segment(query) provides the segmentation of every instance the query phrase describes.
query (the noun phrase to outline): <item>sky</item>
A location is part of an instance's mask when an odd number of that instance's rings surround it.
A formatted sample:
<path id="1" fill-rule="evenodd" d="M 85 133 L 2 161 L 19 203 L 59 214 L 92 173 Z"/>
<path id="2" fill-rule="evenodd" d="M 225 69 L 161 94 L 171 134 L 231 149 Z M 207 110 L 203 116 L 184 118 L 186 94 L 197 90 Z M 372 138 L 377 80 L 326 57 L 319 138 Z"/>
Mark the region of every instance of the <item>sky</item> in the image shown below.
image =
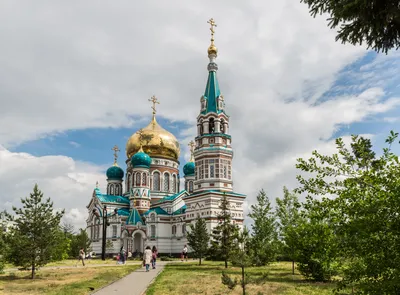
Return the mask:
<path id="1" fill-rule="evenodd" d="M 145 1 L 44 1 L 2 0 L 0 4 L 0 209 L 10 211 L 13 206 L 21 206 L 20 199 L 29 195 L 36 182 L 45 195 L 53 200 L 55 208 L 66 208 L 64 222 L 72 223 L 76 228 L 85 227 L 88 203 L 97 182 L 103 191 L 106 184 L 105 170 L 113 163 L 112 146 L 120 146 L 119 163 L 124 168 L 126 140 L 140 128 L 146 126 L 151 118 L 149 98 L 155 94 L 160 101 L 157 114 L 160 124 L 175 135 L 181 144 L 181 168 L 190 157 L 187 144 L 196 135 L 196 118 L 200 109 L 200 100 L 206 85 L 210 32 L 207 20 L 213 16 L 217 24 L 215 42 L 218 49 L 218 78 L 230 120 L 230 130 L 234 152 L 233 171 L 234 191 L 247 194 L 245 212 L 255 203 L 257 192 L 263 188 L 273 203 L 276 197 L 282 197 L 282 187 L 297 188 L 296 158 L 309 158 L 313 150 L 328 154 L 335 151 L 334 139 L 340 136 L 347 137 L 353 134 L 363 134 L 371 138 L 376 149 L 381 150 L 390 130 L 399 131 L 400 115 L 400 51 L 391 51 L 386 55 L 369 51 L 364 47 L 335 42 L 336 32 L 327 27 L 327 15 L 311 17 L 306 5 L 297 0 Z"/>

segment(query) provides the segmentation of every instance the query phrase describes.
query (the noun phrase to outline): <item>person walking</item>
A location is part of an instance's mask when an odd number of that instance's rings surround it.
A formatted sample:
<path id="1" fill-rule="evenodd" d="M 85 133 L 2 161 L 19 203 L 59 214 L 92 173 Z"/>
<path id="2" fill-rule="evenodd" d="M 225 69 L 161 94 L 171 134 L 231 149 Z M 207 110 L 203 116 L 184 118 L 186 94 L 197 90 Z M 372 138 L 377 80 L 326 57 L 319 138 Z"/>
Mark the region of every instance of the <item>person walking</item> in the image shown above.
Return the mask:
<path id="1" fill-rule="evenodd" d="M 152 252 L 150 246 L 147 246 L 144 252 L 143 258 L 143 262 L 144 262 L 146 268 L 146 272 L 149 272 L 150 265 L 152 258 Z"/>
<path id="2" fill-rule="evenodd" d="M 76 267 L 77 265 L 80 261 L 81 259 L 82 261 L 82 265 L 85 266 L 85 261 L 84 263 L 85 255 L 84 248 L 81 248 L 79 252 L 78 263 L 77 261 Z"/>
<path id="3" fill-rule="evenodd" d="M 185 258 L 187 262 L 188 260 L 188 249 L 186 244 L 185 244 L 183 249 L 182 252 L 182 262 Z"/>
<path id="4" fill-rule="evenodd" d="M 156 269 L 156 261 L 158 253 L 156 246 L 153 246 L 152 251 L 152 269 Z"/>
<path id="5" fill-rule="evenodd" d="M 121 264 L 125 264 L 125 251 L 123 245 L 120 249 L 120 254 L 119 252 L 120 256 Z"/>

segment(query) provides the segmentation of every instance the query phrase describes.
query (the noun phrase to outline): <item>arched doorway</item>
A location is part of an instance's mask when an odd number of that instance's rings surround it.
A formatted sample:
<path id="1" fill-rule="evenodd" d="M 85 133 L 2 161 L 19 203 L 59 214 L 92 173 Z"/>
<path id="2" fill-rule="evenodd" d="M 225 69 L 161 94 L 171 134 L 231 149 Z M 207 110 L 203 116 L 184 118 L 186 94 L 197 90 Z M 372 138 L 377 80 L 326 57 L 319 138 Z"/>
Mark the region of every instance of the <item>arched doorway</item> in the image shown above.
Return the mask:
<path id="1" fill-rule="evenodd" d="M 143 253 L 144 251 L 144 245 L 146 237 L 146 236 L 144 232 L 140 230 L 137 230 L 132 233 L 133 247 L 132 251 L 138 253 L 136 252 Z"/>

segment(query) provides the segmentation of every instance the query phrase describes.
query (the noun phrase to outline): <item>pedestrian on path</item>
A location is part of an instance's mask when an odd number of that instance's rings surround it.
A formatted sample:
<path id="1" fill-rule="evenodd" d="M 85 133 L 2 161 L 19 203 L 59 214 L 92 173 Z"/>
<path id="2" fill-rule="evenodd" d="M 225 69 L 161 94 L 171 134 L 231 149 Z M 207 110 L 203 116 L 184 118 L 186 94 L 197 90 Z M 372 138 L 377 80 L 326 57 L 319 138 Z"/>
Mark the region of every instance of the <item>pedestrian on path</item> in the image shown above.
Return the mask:
<path id="1" fill-rule="evenodd" d="M 185 244 L 183 249 L 182 252 L 181 260 L 184 261 L 185 258 L 187 262 L 188 260 L 188 249 L 186 244 Z"/>
<path id="2" fill-rule="evenodd" d="M 152 258 L 152 252 L 150 246 L 147 246 L 145 251 L 144 252 L 143 260 L 146 268 L 146 272 L 148 272 L 150 267 L 150 265 Z"/>
<path id="3" fill-rule="evenodd" d="M 85 259 L 85 255 L 84 248 L 81 248 L 79 252 L 78 263 L 77 261 L 76 267 L 77 265 L 80 261 L 81 259 L 82 261 L 83 266 L 85 266 L 84 259 Z"/>
<path id="4" fill-rule="evenodd" d="M 125 251 L 123 245 L 120 249 L 120 254 L 119 252 L 121 264 L 125 264 Z"/>
<path id="5" fill-rule="evenodd" d="M 156 246 L 153 246 L 152 251 L 152 268 L 155 269 L 156 269 L 156 261 L 158 253 Z"/>

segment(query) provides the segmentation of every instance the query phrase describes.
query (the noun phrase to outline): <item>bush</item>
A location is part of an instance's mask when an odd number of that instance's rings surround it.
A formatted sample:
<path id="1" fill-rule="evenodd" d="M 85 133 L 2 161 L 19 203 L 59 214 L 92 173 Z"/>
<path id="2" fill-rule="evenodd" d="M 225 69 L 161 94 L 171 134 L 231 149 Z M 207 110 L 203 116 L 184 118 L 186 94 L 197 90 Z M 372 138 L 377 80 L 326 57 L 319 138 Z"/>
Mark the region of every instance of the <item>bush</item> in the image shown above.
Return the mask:
<path id="1" fill-rule="evenodd" d="M 162 261 L 173 261 L 173 258 L 171 257 L 165 256 L 161 256 L 160 259 Z"/>

